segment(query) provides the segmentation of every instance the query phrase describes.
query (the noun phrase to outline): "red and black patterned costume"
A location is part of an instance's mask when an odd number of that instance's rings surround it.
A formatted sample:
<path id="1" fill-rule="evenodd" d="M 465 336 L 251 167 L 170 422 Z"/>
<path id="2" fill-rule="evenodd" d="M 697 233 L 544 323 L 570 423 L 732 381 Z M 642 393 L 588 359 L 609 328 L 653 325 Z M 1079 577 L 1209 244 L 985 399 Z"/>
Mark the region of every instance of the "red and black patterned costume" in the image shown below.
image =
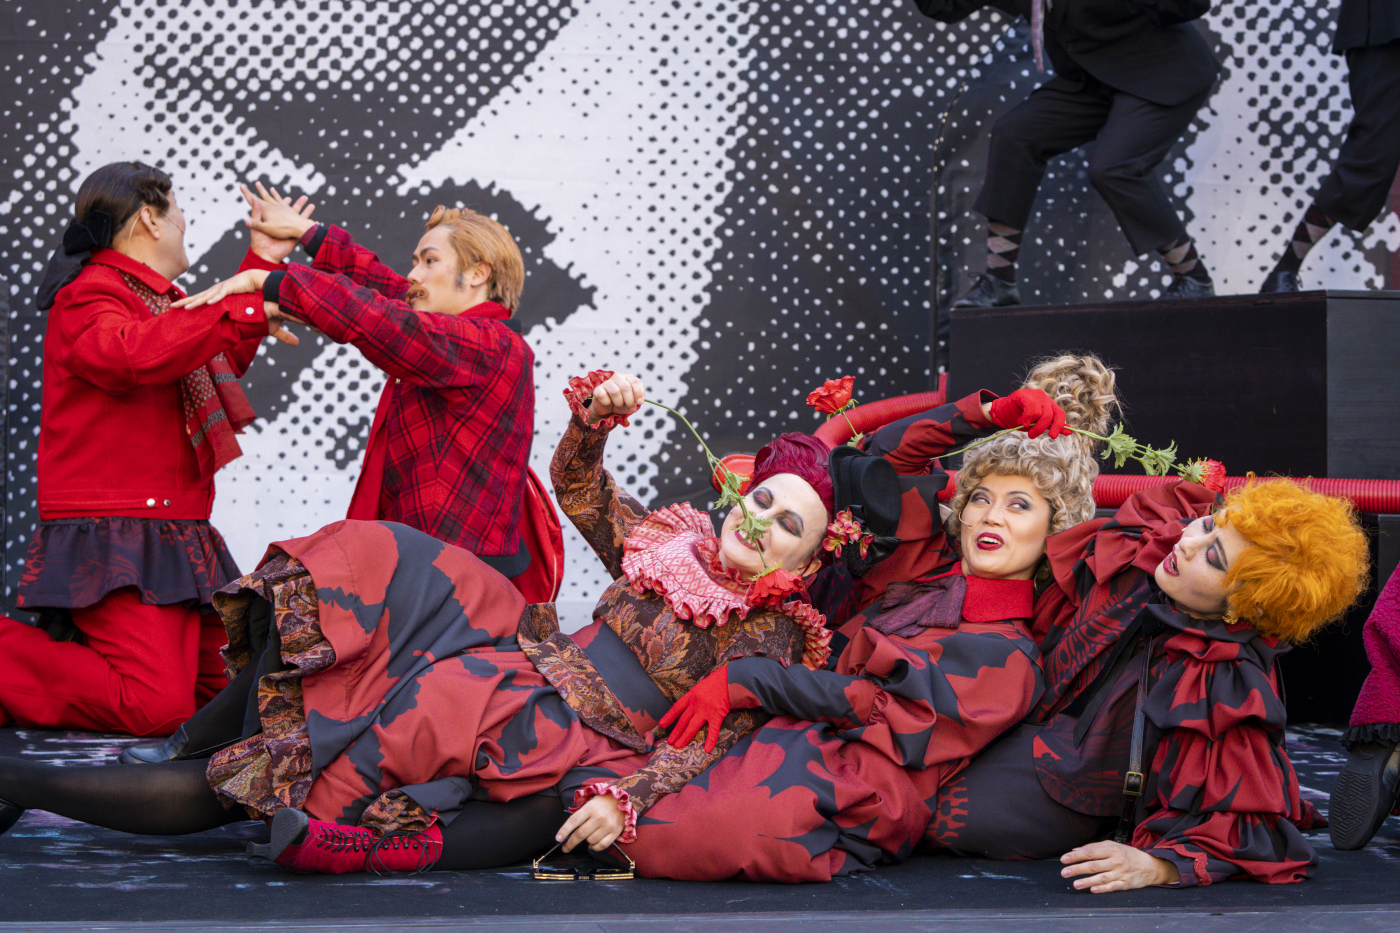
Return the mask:
<path id="1" fill-rule="evenodd" d="M 746 692 L 775 717 L 679 792 L 661 800 L 639 823 L 637 842 L 624 846 L 642 874 L 692 880 L 822 881 L 907 858 L 924 835 L 940 785 L 956 776 L 982 748 L 1027 714 L 1043 688 L 1028 625 L 1033 593 L 1030 581 L 996 581 L 962 577 L 939 522 L 936 495 L 946 484 L 946 474 L 929 466 L 935 456 L 996 429 L 981 413 L 982 393 L 891 425 L 872 438 L 870 448 L 891 460 L 907 476 L 896 553 L 856 581 L 855 602 L 876 602 L 844 623 L 831 642 L 839 652 L 824 670 L 812 671 L 751 657 L 729 663 L 730 690 Z"/>
<path id="2" fill-rule="evenodd" d="M 278 266 L 265 283 L 263 296 L 340 343 L 352 343 L 388 377 L 372 424 L 361 471 L 347 518 L 401 522 L 473 553 L 509 577 L 524 573 L 530 555 L 522 551 L 519 525 L 532 437 L 534 408 L 533 354 L 507 308 L 487 300 L 457 315 L 415 312 L 403 299 L 412 285 L 338 227 L 322 224 L 308 239 L 315 267 Z"/>
<path id="3" fill-rule="evenodd" d="M 718 567 L 713 529 L 704 515 L 681 506 L 650 513 L 619 489 L 602 467 L 603 446 L 614 417 L 591 429 L 575 416 L 554 457 L 552 472 L 560 504 L 614 576 L 589 626 L 569 636 L 559 632 L 552 604 L 528 605 L 508 581 L 469 553 L 399 524 L 345 521 L 305 538 L 275 544 L 262 566 L 217 597 L 230 631 L 230 667 L 247 664 L 261 606 L 269 606 L 286 670 L 261 678 L 257 692 L 263 731 L 212 757 L 207 776 L 218 794 L 259 816 L 284 806 L 302 807 L 315 818 L 389 829 L 417 829 L 452 818 L 471 799 L 504 801 L 551 790 L 578 802 L 603 792 L 621 800 L 630 835 L 638 814 L 691 779 L 757 725 L 763 714 L 740 710 L 728 718 L 719 749 L 706 754 L 700 741 L 679 749 L 655 743 L 652 729 L 667 706 L 706 674 L 732 658 L 755 655 L 819 665 L 826 660 L 828 636 L 820 614 L 802 600 L 749 606 L 749 586 Z"/>
<path id="4" fill-rule="evenodd" d="M 1034 634 L 1040 646 L 1047 690 L 1029 719 L 1034 723 L 1001 740 L 942 793 L 939 817 L 930 831 L 941 844 L 956 851 L 1002 857 L 1055 857 L 1092 839 L 1120 815 L 1139 674 L 1145 651 L 1150 651 L 1151 671 L 1146 702 L 1147 786 L 1138 806 L 1132 845 L 1177 866 L 1183 887 L 1245 876 L 1272 883 L 1296 882 L 1311 875 L 1318 859 L 1301 831 L 1322 824 L 1319 815 L 1302 797 L 1284 742 L 1286 712 L 1280 694 L 1277 660 L 1288 648 L 1248 625 L 1196 619 L 1173 609 L 1155 586 L 1151 575 L 1188 523 L 1215 507 L 1215 493 L 1184 481 L 1155 487 L 1135 494 L 1112 518 L 1089 521 L 1052 537 L 1047 545 L 1055 582 L 1037 599 Z M 1045 836 L 1041 827 L 1071 827 L 1079 814 L 1083 838 Z M 1000 745 L 1021 750 L 1010 756 Z"/>

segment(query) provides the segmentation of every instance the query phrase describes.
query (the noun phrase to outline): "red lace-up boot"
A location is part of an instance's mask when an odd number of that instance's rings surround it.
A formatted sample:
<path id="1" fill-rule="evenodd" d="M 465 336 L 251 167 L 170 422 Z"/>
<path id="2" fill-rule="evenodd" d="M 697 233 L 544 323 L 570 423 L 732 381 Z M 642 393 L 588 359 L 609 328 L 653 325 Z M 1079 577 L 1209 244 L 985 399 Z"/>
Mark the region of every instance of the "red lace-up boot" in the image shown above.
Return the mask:
<path id="1" fill-rule="evenodd" d="M 435 825 L 424 832 L 379 834 L 370 828 L 343 825 L 312 819 L 299 809 L 285 808 L 275 814 L 271 830 L 271 840 L 267 845 L 249 844 L 248 855 L 270 859 L 291 872 L 333 874 L 368 871 L 381 872 L 406 871 L 419 872 L 429 870 L 442 854 L 442 838 L 440 828 Z"/>

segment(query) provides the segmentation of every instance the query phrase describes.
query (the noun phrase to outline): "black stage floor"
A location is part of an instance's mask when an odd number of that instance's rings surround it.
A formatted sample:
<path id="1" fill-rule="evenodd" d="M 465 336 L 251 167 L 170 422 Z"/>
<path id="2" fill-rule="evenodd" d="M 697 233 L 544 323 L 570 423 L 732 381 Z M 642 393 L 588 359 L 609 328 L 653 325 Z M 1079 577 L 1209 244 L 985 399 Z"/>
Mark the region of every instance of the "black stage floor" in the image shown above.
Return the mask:
<path id="1" fill-rule="evenodd" d="M 731 930 L 788 931 L 880 931 L 963 930 L 990 933 L 1036 928 L 1037 933 L 1132 931 L 1392 931 L 1400 927 L 1400 817 L 1391 818 L 1371 846 L 1357 853 L 1335 852 L 1323 832 L 1315 835 L 1322 863 L 1313 881 L 1282 887 L 1239 882 L 1187 890 L 1149 890 L 1098 896 L 1072 891 L 1054 862 L 1018 863 L 927 857 L 824 885 L 705 884 L 656 881 L 548 883 L 532 881 L 524 868 L 389 876 L 298 876 L 243 856 L 244 843 L 266 835 L 262 824 L 246 823 L 187 837 L 132 836 L 85 826 L 43 812 L 28 812 L 0 842 L 0 931 L 159 929 L 241 930 L 386 929 L 549 931 Z M 7 728 L 0 730 L 0 754 L 77 766 L 110 762 L 128 738 Z M 1290 732 L 1290 748 L 1306 795 L 1323 806 L 1341 757 L 1334 729 L 1303 727 Z"/>

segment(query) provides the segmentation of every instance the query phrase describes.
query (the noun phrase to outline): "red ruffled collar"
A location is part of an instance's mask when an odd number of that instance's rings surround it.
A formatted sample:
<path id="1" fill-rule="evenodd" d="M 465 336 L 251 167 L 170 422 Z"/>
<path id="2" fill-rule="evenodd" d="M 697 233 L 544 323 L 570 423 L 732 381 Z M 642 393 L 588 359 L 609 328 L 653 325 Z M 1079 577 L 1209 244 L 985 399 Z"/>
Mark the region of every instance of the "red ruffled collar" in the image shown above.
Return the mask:
<path id="1" fill-rule="evenodd" d="M 630 584 L 639 593 L 650 591 L 658 594 L 677 617 L 689 620 L 702 629 L 722 625 L 735 613 L 741 618 L 754 608 L 754 583 L 742 579 L 738 572 L 725 568 L 719 559 L 719 543 L 708 515 L 682 502 L 652 512 L 630 532 L 625 541 L 622 569 Z M 777 604 L 772 598 L 760 597 L 759 604 L 791 616 L 804 633 L 804 664 L 812 668 L 823 666 L 829 654 L 830 632 L 826 629 L 824 616 L 805 600 L 805 590 L 798 588 L 798 598 Z"/>

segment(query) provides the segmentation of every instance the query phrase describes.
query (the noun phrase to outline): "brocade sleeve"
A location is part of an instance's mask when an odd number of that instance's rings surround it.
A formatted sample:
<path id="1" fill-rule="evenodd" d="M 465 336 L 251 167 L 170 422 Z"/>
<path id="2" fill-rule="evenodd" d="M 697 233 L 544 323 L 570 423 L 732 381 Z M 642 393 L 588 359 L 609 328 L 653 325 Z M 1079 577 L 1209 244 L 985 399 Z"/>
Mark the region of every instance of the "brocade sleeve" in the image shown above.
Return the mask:
<path id="1" fill-rule="evenodd" d="M 649 512 L 637 500 L 618 488 L 611 474 L 603 468 L 603 454 L 607 435 L 612 427 L 604 423 L 590 427 L 576 413 L 571 419 L 551 461 L 550 474 L 557 500 L 561 508 L 606 567 L 611 577 L 617 579 L 622 576 L 623 541 L 630 530 L 644 519 Z"/>
<path id="2" fill-rule="evenodd" d="M 875 432 L 866 445 L 866 451 L 885 457 L 901 475 L 921 475 L 930 473 L 932 461 L 951 450 L 1001 430 L 984 415 L 982 404 L 998 397 L 985 389 L 957 401 L 894 421 Z"/>

